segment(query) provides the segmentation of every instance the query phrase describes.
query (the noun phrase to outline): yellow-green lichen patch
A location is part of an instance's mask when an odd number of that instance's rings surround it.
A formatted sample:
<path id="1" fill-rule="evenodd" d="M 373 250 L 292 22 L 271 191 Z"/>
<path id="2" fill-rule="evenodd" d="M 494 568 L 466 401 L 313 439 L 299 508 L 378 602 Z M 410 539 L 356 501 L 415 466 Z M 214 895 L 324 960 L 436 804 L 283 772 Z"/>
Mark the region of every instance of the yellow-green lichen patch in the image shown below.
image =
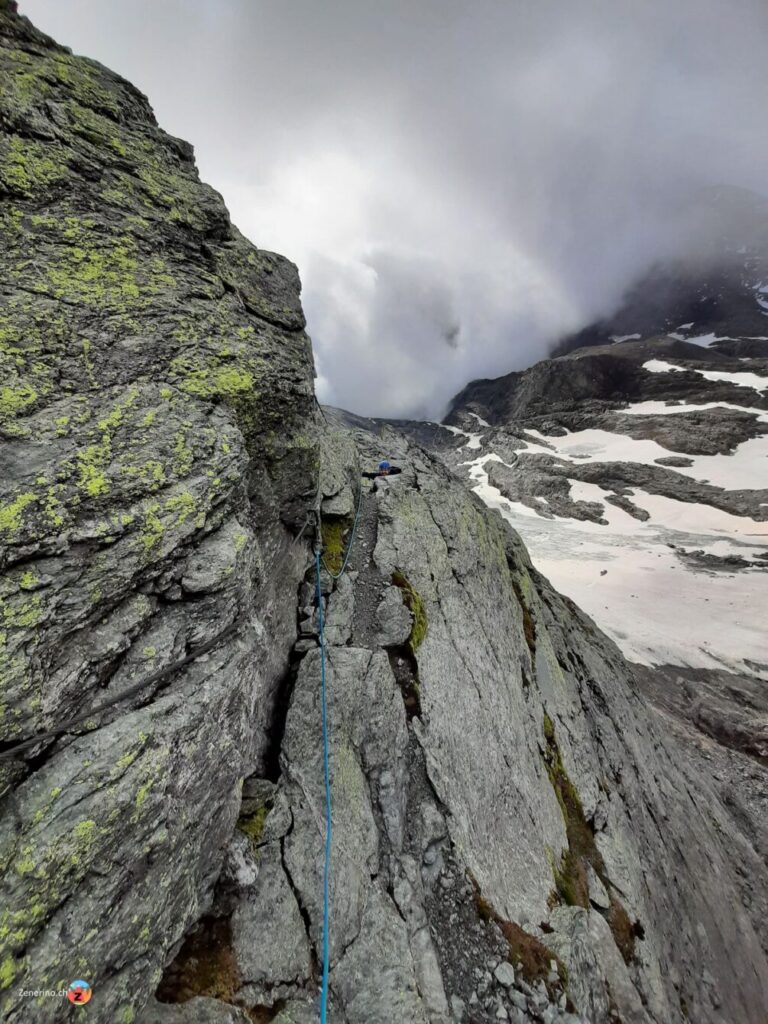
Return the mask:
<path id="1" fill-rule="evenodd" d="M 8 539 L 21 529 L 24 510 L 37 501 L 37 496 L 31 492 L 26 492 L 19 495 L 10 502 L 0 505 L 0 532 Z"/>
<path id="2" fill-rule="evenodd" d="M 335 517 L 327 516 L 322 522 L 323 561 L 328 570 L 334 574 L 338 574 L 342 568 L 345 552 L 345 541 L 352 524 L 350 517 Z"/>
<path id="3" fill-rule="evenodd" d="M 142 289 L 139 260 L 134 240 L 129 236 L 113 238 L 84 236 L 79 245 L 61 249 L 45 264 L 45 276 L 53 296 L 72 302 L 98 308 L 108 306 L 120 308 L 133 304 L 140 298 Z M 46 290 L 42 284 L 39 290 Z"/>
<path id="4" fill-rule="evenodd" d="M 4 185 L 7 191 L 27 198 L 31 198 L 43 192 L 56 182 L 62 180 L 67 173 L 65 152 L 60 145 L 53 143 L 44 143 L 15 136 L 11 136 L 0 148 L 0 184 Z"/>
<path id="5" fill-rule="evenodd" d="M 398 570 L 393 573 L 392 580 L 393 584 L 401 589 L 404 602 L 412 614 L 413 620 L 409 641 L 412 652 L 415 653 L 421 645 L 426 636 L 428 628 L 428 622 L 423 600 L 421 596 L 403 573 Z"/>
<path id="6" fill-rule="evenodd" d="M 166 501 L 165 508 L 175 516 L 175 525 L 179 526 L 185 523 L 190 516 L 195 515 L 196 519 L 195 525 L 203 525 L 205 518 L 205 511 L 200 509 L 199 503 L 189 491 L 184 491 L 173 496 Z M 199 514 L 202 514 L 202 522 L 198 523 Z"/>
<path id="7" fill-rule="evenodd" d="M 254 846 L 258 845 L 261 839 L 270 808 L 267 804 L 263 804 L 256 809 L 251 815 L 241 816 L 238 820 L 237 826 L 244 834 L 248 836 Z"/>
<path id="8" fill-rule="evenodd" d="M 149 554 L 159 543 L 165 531 L 165 526 L 158 514 L 160 507 L 158 503 L 152 503 L 144 510 L 143 519 L 140 537 L 140 541 L 145 554 Z"/>
<path id="9" fill-rule="evenodd" d="M 33 406 L 38 398 L 38 392 L 31 383 L 22 382 L 11 385 L 0 386 L 0 421 L 13 418 Z"/>

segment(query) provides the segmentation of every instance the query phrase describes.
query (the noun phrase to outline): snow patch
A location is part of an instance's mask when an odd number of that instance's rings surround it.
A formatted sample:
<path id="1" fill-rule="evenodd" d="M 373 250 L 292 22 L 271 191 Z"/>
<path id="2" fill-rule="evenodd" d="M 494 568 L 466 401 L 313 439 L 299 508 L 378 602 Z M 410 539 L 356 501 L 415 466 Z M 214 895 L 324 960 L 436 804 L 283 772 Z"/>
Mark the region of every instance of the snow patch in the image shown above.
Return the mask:
<path id="1" fill-rule="evenodd" d="M 463 436 L 469 439 L 462 447 L 476 450 L 480 448 L 483 435 L 471 433 L 454 426 L 443 424 L 444 428 L 456 436 Z"/>
<path id="2" fill-rule="evenodd" d="M 647 400 L 642 402 L 634 403 L 619 411 L 621 415 L 670 415 L 708 410 L 718 408 L 729 409 L 753 414 L 763 421 L 768 422 L 768 412 L 762 409 L 725 402 L 713 402 L 697 404 L 691 404 L 683 402 L 678 404 L 672 404 L 662 401 Z"/>
<path id="3" fill-rule="evenodd" d="M 628 494 L 632 502 L 651 516 L 643 523 L 608 501 L 612 493 L 595 484 L 569 479 L 572 500 L 601 504 L 604 524 L 561 517 L 543 518 L 526 505 L 508 500 L 488 481 L 487 462 L 504 460 L 493 452 L 467 463 L 474 490 L 491 508 L 495 508 L 523 537 L 535 566 L 547 576 L 556 588 L 575 601 L 615 641 L 629 659 L 646 665 L 671 664 L 752 672 L 751 664 L 766 664 L 764 625 L 768 596 L 768 574 L 759 570 L 707 573 L 704 585 L 701 571 L 694 571 L 681 562 L 674 550 L 703 550 L 720 555 L 737 554 L 750 562 L 768 546 L 768 523 L 735 516 L 703 504 L 683 502 L 635 489 Z M 592 446 L 591 458 L 608 450 L 594 447 L 607 431 L 584 431 L 590 438 L 586 441 L 577 433 L 564 438 L 541 438 L 549 444 Z M 574 454 L 556 453 L 566 461 L 575 461 Z M 614 435 L 621 446 L 633 440 Z"/>
<path id="4" fill-rule="evenodd" d="M 649 360 L 643 364 L 642 368 L 654 373 L 678 371 L 679 372 L 686 372 L 686 368 L 675 366 L 667 362 L 659 360 Z"/>
<path id="5" fill-rule="evenodd" d="M 739 386 L 747 387 L 760 391 L 768 390 L 768 377 L 764 377 L 748 372 L 732 372 L 703 370 L 691 367 L 687 368 L 676 366 L 660 360 L 649 360 L 643 364 L 643 368 L 651 372 L 694 372 L 708 380 L 715 381 L 727 381 Z"/>

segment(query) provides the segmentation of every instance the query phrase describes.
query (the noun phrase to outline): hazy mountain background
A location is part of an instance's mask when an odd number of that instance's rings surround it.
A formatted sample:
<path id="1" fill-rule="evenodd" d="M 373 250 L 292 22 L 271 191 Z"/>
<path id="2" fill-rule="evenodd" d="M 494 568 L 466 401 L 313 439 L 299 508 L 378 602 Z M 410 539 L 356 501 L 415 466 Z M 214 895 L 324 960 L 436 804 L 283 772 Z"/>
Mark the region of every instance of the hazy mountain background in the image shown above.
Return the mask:
<path id="1" fill-rule="evenodd" d="M 288 5 L 278 0 L 204 2 L 200 0 L 22 0 L 21 9 L 63 42 L 116 68 L 148 94 L 163 125 L 194 142 L 202 176 L 222 192 L 238 224 L 258 245 L 286 253 L 299 264 L 324 401 L 371 414 L 435 417 L 465 381 L 530 365 L 559 340 L 617 307 L 624 290 L 658 258 L 700 256 L 701 188 L 725 184 L 761 191 L 768 171 L 768 141 L 762 127 L 768 79 L 764 48 L 768 9 L 761 0 L 678 2 L 528 2 L 421 0 L 419 4 L 297 0 Z"/>

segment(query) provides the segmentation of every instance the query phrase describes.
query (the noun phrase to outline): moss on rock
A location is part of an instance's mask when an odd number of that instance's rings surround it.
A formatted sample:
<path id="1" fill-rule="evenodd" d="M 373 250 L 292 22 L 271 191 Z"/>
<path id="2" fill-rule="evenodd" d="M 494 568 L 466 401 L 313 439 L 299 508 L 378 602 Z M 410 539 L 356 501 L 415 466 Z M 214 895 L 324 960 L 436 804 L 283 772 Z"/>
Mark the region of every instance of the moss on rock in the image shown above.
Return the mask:
<path id="1" fill-rule="evenodd" d="M 428 626 L 428 621 L 426 611 L 422 597 L 402 572 L 398 570 L 392 574 L 392 583 L 401 589 L 404 602 L 412 614 L 413 622 L 408 642 L 413 653 L 417 651 L 426 637 Z"/>
<path id="2" fill-rule="evenodd" d="M 554 879 L 558 898 L 565 904 L 590 909 L 590 904 L 587 866 L 591 866 L 606 889 L 610 902 L 608 913 L 603 913 L 611 929 L 617 947 L 628 964 L 634 959 L 635 939 L 640 929 L 639 923 L 633 923 L 608 878 L 604 862 L 595 842 L 594 830 L 586 819 L 580 797 L 565 769 L 556 736 L 554 722 L 545 712 L 543 726 L 546 745 L 544 759 L 548 775 L 562 812 L 569 846 L 563 851 L 560 863 L 553 865 Z"/>

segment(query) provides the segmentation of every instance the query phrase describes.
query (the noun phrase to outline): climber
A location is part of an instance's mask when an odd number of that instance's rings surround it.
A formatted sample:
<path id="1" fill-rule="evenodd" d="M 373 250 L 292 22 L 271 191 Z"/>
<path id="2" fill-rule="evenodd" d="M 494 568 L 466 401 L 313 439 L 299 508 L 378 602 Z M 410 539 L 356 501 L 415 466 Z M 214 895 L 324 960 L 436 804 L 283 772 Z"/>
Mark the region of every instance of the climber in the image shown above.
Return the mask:
<path id="1" fill-rule="evenodd" d="M 362 472 L 364 478 L 374 480 L 370 491 L 373 493 L 387 489 L 389 482 L 388 478 L 401 473 L 402 469 L 393 465 L 387 460 L 380 462 L 375 472 Z"/>

